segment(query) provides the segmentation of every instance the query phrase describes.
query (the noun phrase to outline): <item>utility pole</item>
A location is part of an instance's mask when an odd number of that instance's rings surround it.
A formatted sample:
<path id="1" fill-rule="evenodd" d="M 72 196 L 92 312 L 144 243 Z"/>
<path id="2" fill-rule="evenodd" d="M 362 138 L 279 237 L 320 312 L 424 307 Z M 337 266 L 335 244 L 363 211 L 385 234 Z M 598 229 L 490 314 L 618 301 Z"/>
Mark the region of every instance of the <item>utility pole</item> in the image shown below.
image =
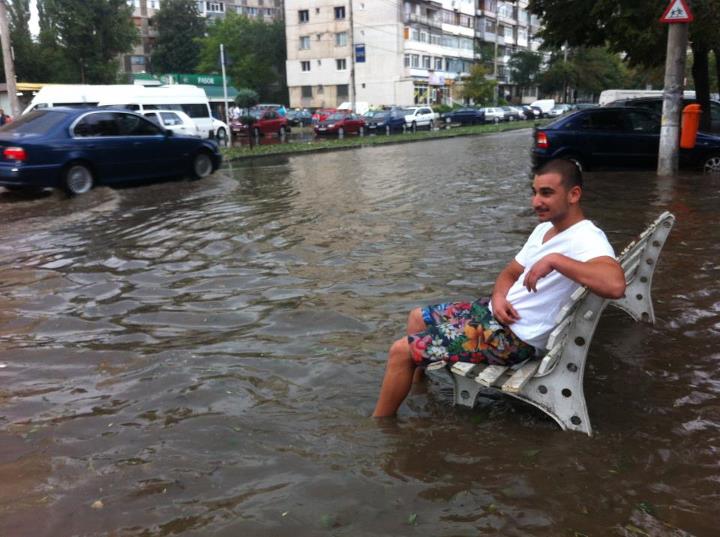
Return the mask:
<path id="1" fill-rule="evenodd" d="M 228 131 L 226 134 L 228 137 L 228 142 L 232 145 L 232 130 L 230 126 L 227 91 L 226 68 L 226 62 L 224 50 L 224 45 L 222 42 L 220 45 L 220 54 L 222 74 L 223 86 L 224 98 L 224 102 L 225 122 L 228 127 Z"/>
<path id="2" fill-rule="evenodd" d="M 355 65 L 356 61 L 355 52 L 354 25 L 353 2 L 349 0 L 349 31 L 351 51 L 350 80 L 351 102 L 351 109 L 353 113 L 356 112 L 356 88 Z"/>
<path id="3" fill-rule="evenodd" d="M 680 117 L 682 102 L 689 29 L 687 24 L 693 20 L 693 16 L 684 0 L 672 0 L 660 21 L 669 24 L 666 59 L 662 115 L 657 173 L 661 176 L 668 176 L 676 174 L 679 168 Z"/>
<path id="4" fill-rule="evenodd" d="M 6 87 L 11 110 L 11 115 L 16 118 L 20 113 L 20 108 L 17 96 L 16 78 L 10 36 L 6 5 L 5 0 L 0 0 L 0 38 L 2 46 L 4 69 L 6 80 Z"/>

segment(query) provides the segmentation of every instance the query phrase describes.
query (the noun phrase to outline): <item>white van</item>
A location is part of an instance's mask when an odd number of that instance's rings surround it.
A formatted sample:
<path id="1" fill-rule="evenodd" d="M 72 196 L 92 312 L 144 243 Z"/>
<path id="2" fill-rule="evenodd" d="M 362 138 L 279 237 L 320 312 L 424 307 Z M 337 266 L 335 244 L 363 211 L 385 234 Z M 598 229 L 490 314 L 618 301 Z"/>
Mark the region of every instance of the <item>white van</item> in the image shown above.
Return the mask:
<path id="1" fill-rule="evenodd" d="M 91 106 L 113 107 L 142 112 L 146 110 L 180 110 L 192 118 L 203 138 L 226 137 L 227 131 L 220 133 L 221 127 L 216 127 L 210 111 L 209 101 L 203 89 L 192 85 L 143 86 L 139 85 L 49 85 L 41 88 L 23 113 L 39 108 L 58 106 L 72 107 Z"/>
<path id="2" fill-rule="evenodd" d="M 615 101 L 620 100 L 648 97 L 663 97 L 665 91 L 661 90 L 649 90 L 627 89 L 612 89 L 608 90 L 603 90 L 600 94 L 598 103 L 600 106 L 604 106 Z M 695 99 L 695 91 L 691 90 L 687 90 L 683 92 L 683 97 L 689 99 Z"/>
<path id="3" fill-rule="evenodd" d="M 531 103 L 530 106 L 539 108 L 542 112 L 542 117 L 547 117 L 549 113 L 555 106 L 555 99 L 540 99 L 542 100 L 537 100 Z"/>

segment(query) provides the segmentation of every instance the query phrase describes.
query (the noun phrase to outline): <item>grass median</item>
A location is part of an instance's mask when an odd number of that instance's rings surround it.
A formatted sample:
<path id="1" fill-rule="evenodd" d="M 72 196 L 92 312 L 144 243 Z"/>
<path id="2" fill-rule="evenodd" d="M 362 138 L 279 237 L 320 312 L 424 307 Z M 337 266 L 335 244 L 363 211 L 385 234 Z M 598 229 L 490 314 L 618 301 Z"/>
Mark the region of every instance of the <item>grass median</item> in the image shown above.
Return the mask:
<path id="1" fill-rule="evenodd" d="M 337 150 L 386 144 L 392 144 L 407 143 L 434 139 L 487 134 L 532 127 L 542 123 L 533 121 L 514 121 L 514 122 L 445 128 L 434 130 L 420 130 L 414 133 L 410 132 L 387 135 L 382 134 L 366 136 L 351 135 L 340 138 L 336 136 L 331 136 L 316 138 L 311 141 L 302 141 L 251 146 L 247 145 L 221 148 L 224 160 L 230 161 L 274 155 L 280 155 Z"/>

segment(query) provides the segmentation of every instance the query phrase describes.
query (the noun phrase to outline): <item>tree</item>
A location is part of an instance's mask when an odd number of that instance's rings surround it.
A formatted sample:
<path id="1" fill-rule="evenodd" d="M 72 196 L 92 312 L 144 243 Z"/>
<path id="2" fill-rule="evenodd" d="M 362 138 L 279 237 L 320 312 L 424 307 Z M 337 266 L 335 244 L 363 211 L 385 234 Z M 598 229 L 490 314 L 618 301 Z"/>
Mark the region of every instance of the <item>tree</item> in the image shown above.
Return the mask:
<path id="1" fill-rule="evenodd" d="M 203 72 L 218 72 L 220 68 L 219 61 L 220 44 L 224 45 L 225 53 L 231 60 L 226 67 L 227 73 L 233 84 L 238 87 L 242 86 L 257 91 L 261 99 L 266 101 L 287 102 L 287 87 L 285 74 L 286 46 L 284 21 L 277 21 L 266 23 L 260 20 L 249 19 L 245 16 L 228 12 L 224 18 L 209 26 L 207 37 L 202 40 L 201 60 L 198 69 Z"/>
<path id="2" fill-rule="evenodd" d="M 509 63 L 511 78 L 521 89 L 526 89 L 534 86 L 537 77 L 541 70 L 542 59 L 542 55 L 536 52 L 529 50 L 523 50 L 517 52 L 511 56 Z"/>
<path id="3" fill-rule="evenodd" d="M 460 92 L 462 97 L 466 99 L 471 99 L 477 103 L 489 103 L 493 100 L 497 83 L 495 80 L 486 79 L 487 71 L 486 67 L 481 64 L 472 64 L 469 76 L 462 80 L 462 86 Z"/>
<path id="4" fill-rule="evenodd" d="M 152 71 L 156 73 L 191 73 L 195 72 L 200 59 L 201 41 L 205 34 L 205 20 L 199 14 L 196 0 L 165 0 L 153 18 L 153 24 L 157 27 L 158 33 L 156 44 L 151 56 Z"/>
<path id="5" fill-rule="evenodd" d="M 112 83 L 116 81 L 119 67 L 117 58 L 120 54 L 130 52 L 134 43 L 139 39 L 138 32 L 131 18 L 132 8 L 123 0 L 43 0 L 43 11 L 45 18 L 46 39 L 57 44 L 73 68 L 75 80 L 85 83 Z"/>
<path id="6" fill-rule="evenodd" d="M 239 88 L 236 95 L 235 100 L 236 105 L 241 108 L 249 108 L 259 103 L 259 97 L 258 93 L 251 89 L 245 88 Z"/>

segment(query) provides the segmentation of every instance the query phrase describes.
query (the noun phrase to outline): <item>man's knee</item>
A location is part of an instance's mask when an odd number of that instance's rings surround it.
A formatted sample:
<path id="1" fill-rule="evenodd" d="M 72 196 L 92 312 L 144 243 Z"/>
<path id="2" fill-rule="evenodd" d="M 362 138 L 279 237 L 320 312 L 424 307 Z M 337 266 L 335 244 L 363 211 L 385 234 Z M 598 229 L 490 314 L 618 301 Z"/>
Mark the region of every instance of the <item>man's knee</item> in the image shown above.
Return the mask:
<path id="1" fill-rule="evenodd" d="M 413 364 L 411 357 L 409 344 L 406 338 L 402 338 L 395 341 L 391 346 L 389 353 L 388 361 L 391 366 L 395 366 L 406 367 Z"/>
<path id="2" fill-rule="evenodd" d="M 415 308 L 410 311 L 408 318 L 408 333 L 414 333 L 419 332 L 425 329 L 426 325 L 421 308 Z"/>

